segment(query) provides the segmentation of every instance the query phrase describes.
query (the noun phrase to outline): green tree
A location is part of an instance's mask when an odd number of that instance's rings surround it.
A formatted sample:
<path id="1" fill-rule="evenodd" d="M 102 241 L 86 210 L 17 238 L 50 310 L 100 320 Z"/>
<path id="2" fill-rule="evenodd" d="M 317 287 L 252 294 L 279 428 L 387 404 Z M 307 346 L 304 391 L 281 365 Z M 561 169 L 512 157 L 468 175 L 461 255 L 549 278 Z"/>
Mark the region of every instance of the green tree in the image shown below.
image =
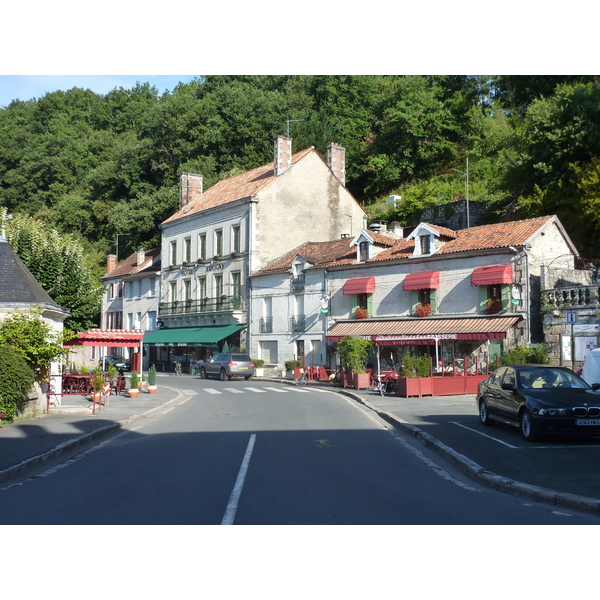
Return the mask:
<path id="1" fill-rule="evenodd" d="M 36 377 L 34 370 L 29 366 L 25 358 L 17 351 L 9 346 L 0 344 L 0 373 L 2 373 L 2 377 L 0 377 L 0 413 L 5 414 L 4 420 L 11 421 L 16 417 L 20 405 L 26 400 L 34 384 Z"/>

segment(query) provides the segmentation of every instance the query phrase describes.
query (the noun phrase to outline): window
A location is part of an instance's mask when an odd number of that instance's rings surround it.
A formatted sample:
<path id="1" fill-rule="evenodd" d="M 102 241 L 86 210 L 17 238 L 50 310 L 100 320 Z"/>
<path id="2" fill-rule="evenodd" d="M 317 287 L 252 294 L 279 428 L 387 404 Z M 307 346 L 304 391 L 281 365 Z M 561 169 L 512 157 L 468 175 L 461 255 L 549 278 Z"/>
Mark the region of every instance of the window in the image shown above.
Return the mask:
<path id="1" fill-rule="evenodd" d="M 143 282 L 142 280 L 138 280 L 136 283 L 137 291 L 137 297 L 141 297 L 142 295 L 142 286 Z"/>
<path id="2" fill-rule="evenodd" d="M 183 281 L 184 291 L 184 300 L 188 300 L 192 299 L 191 284 L 191 280 L 188 279 Z"/>
<path id="3" fill-rule="evenodd" d="M 115 290 L 114 283 L 111 283 L 109 287 L 108 294 L 108 299 L 111 300 L 115 298 Z"/>
<path id="4" fill-rule="evenodd" d="M 232 286 L 231 295 L 235 298 L 241 297 L 241 274 L 238 270 L 238 272 L 231 272 L 231 288 Z"/>
<path id="5" fill-rule="evenodd" d="M 189 237 L 184 239 L 184 254 L 183 261 L 186 262 L 190 262 L 191 260 L 191 237 L 190 239 Z"/>
<path id="6" fill-rule="evenodd" d="M 362 294 L 357 294 L 357 302 L 356 306 L 365 310 L 369 309 L 368 308 L 368 300 L 369 294 L 365 293 L 360 293 Z"/>
<path id="7" fill-rule="evenodd" d="M 135 326 L 134 328 L 136 329 L 140 329 L 141 327 L 142 314 L 141 312 L 137 312 L 136 315 Z"/>
<path id="8" fill-rule="evenodd" d="M 420 253 L 423 254 L 430 254 L 430 237 L 428 233 L 427 235 L 423 235 L 419 236 L 420 246 Z"/>
<path id="9" fill-rule="evenodd" d="M 118 285 L 118 297 L 121 298 L 123 297 L 123 288 L 124 284 L 121 280 Z"/>
<path id="10" fill-rule="evenodd" d="M 128 329 L 130 330 L 134 329 L 134 314 L 132 313 L 127 313 L 127 317 Z"/>
<path id="11" fill-rule="evenodd" d="M 214 247 L 215 251 L 214 252 L 215 256 L 221 256 L 223 253 L 223 234 L 222 230 L 216 230 L 214 233 Z"/>
<path id="12" fill-rule="evenodd" d="M 174 302 L 177 301 L 177 283 L 175 282 L 170 282 L 170 302 Z"/>
<path id="13" fill-rule="evenodd" d="M 203 299 L 207 296 L 206 282 L 206 278 L 204 277 L 199 277 L 198 280 L 198 298 L 202 300 Z"/>
<path id="14" fill-rule="evenodd" d="M 223 276 L 220 274 L 214 276 L 214 294 L 216 298 L 220 298 L 220 297 L 223 293 Z"/>
<path id="15" fill-rule="evenodd" d="M 240 225 L 236 225 L 232 227 L 231 236 L 231 252 L 240 252 L 241 248 L 240 239 Z"/>
<path id="16" fill-rule="evenodd" d="M 172 265 L 176 265 L 177 263 L 177 243 L 178 242 L 174 241 L 170 243 L 170 259 L 169 264 Z"/>
<path id="17" fill-rule="evenodd" d="M 157 278 L 155 277 L 156 278 L 151 278 L 150 283 L 149 295 L 152 297 L 156 296 L 156 288 Z"/>
<path id="18" fill-rule="evenodd" d="M 424 305 L 431 305 L 431 290 L 429 289 L 421 289 L 419 290 L 418 291 L 418 295 L 419 303 L 423 304 Z"/>
<path id="19" fill-rule="evenodd" d="M 147 328 L 148 330 L 152 330 L 156 329 L 157 315 L 156 311 L 149 311 L 147 315 Z"/>
<path id="20" fill-rule="evenodd" d="M 207 257 L 206 246 L 206 235 L 203 233 L 198 235 L 198 259 L 206 259 Z"/>
<path id="21" fill-rule="evenodd" d="M 367 241 L 364 241 L 359 244 L 359 260 L 362 262 L 366 261 L 369 257 L 369 253 L 370 245 Z"/>

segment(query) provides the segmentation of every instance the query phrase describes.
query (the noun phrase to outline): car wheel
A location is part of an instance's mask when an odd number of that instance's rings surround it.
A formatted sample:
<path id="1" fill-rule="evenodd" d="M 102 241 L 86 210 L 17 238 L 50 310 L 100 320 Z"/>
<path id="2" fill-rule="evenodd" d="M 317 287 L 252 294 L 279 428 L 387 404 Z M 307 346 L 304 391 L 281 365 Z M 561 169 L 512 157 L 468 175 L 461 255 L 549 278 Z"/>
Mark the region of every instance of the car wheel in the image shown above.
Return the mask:
<path id="1" fill-rule="evenodd" d="M 225 370 L 223 369 L 221 369 L 219 373 L 219 378 L 221 381 L 225 381 L 227 379 L 227 375 Z"/>
<path id="2" fill-rule="evenodd" d="M 479 407 L 479 416 L 481 425 L 486 426 L 493 426 L 496 422 L 490 418 L 488 408 L 485 400 L 481 400 Z"/>
<path id="3" fill-rule="evenodd" d="M 522 434 L 524 438 L 528 441 L 535 441 L 537 438 L 537 432 L 529 411 L 525 409 L 521 412 L 519 420 L 520 428 Z"/>

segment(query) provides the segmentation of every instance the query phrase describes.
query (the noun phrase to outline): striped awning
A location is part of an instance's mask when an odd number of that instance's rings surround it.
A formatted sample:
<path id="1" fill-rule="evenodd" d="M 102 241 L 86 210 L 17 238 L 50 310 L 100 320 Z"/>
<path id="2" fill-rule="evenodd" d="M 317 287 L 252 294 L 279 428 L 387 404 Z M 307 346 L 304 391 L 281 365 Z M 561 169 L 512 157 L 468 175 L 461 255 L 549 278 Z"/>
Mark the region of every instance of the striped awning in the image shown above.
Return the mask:
<path id="1" fill-rule="evenodd" d="M 413 273 L 406 276 L 403 283 L 403 289 L 406 290 L 433 289 L 437 289 L 439 286 L 439 271 L 429 272 Z"/>
<path id="2" fill-rule="evenodd" d="M 347 280 L 344 285 L 343 290 L 343 294 L 348 295 L 366 293 L 373 293 L 375 290 L 375 277 L 368 277 L 366 278 L 359 278 Z"/>
<path id="3" fill-rule="evenodd" d="M 218 342 L 237 332 L 246 327 L 246 324 L 233 324 L 229 325 L 224 325 L 197 327 L 169 328 L 159 329 L 145 334 L 144 341 L 144 345 L 155 346 L 216 346 Z"/>
<path id="4" fill-rule="evenodd" d="M 102 329 L 94 328 L 84 332 L 78 333 L 76 337 L 64 343 L 64 347 L 83 346 L 108 347 L 138 347 L 145 336 L 142 330 L 128 330 Z"/>
<path id="5" fill-rule="evenodd" d="M 512 283 L 512 266 L 510 265 L 500 265 L 481 267 L 474 270 L 471 277 L 471 285 L 476 286 L 502 284 L 508 284 Z"/>
<path id="6" fill-rule="evenodd" d="M 447 340 L 500 339 L 506 338 L 506 332 L 522 318 L 518 316 L 499 316 L 491 315 L 487 316 L 462 318 L 416 318 L 401 320 L 378 320 L 368 319 L 357 321 L 349 321 L 339 322 L 334 325 L 326 337 L 326 341 L 338 341 L 346 336 L 358 336 L 373 340 L 378 345 L 398 345 L 416 343 L 427 343 L 434 344 L 436 339 L 440 341 Z"/>

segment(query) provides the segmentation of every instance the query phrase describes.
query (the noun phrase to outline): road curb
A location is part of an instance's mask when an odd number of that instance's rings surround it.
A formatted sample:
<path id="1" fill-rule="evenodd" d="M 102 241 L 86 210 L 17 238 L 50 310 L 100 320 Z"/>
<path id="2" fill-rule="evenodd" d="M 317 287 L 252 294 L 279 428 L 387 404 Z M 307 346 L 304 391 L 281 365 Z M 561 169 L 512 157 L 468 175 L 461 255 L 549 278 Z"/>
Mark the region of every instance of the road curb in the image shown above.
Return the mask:
<path id="1" fill-rule="evenodd" d="M 335 390 L 352 398 L 374 412 L 387 422 L 409 434 L 440 455 L 471 478 L 495 490 L 546 503 L 558 507 L 600 515 L 600 500 L 556 491 L 513 480 L 488 471 L 478 464 L 444 444 L 419 428 L 404 421 L 397 416 L 377 408 L 360 396 L 348 391 Z"/>
<path id="2" fill-rule="evenodd" d="M 50 450 L 34 457 L 27 459 L 16 465 L 0 471 L 0 483 L 26 472 L 31 469 L 76 447 L 119 429 L 124 429 L 139 419 L 146 417 L 158 410 L 178 400 L 184 395 L 182 391 L 176 388 L 168 388 L 177 392 L 176 397 L 146 411 L 129 417 L 120 421 L 105 426 L 91 432 L 86 433 L 61 443 Z"/>

